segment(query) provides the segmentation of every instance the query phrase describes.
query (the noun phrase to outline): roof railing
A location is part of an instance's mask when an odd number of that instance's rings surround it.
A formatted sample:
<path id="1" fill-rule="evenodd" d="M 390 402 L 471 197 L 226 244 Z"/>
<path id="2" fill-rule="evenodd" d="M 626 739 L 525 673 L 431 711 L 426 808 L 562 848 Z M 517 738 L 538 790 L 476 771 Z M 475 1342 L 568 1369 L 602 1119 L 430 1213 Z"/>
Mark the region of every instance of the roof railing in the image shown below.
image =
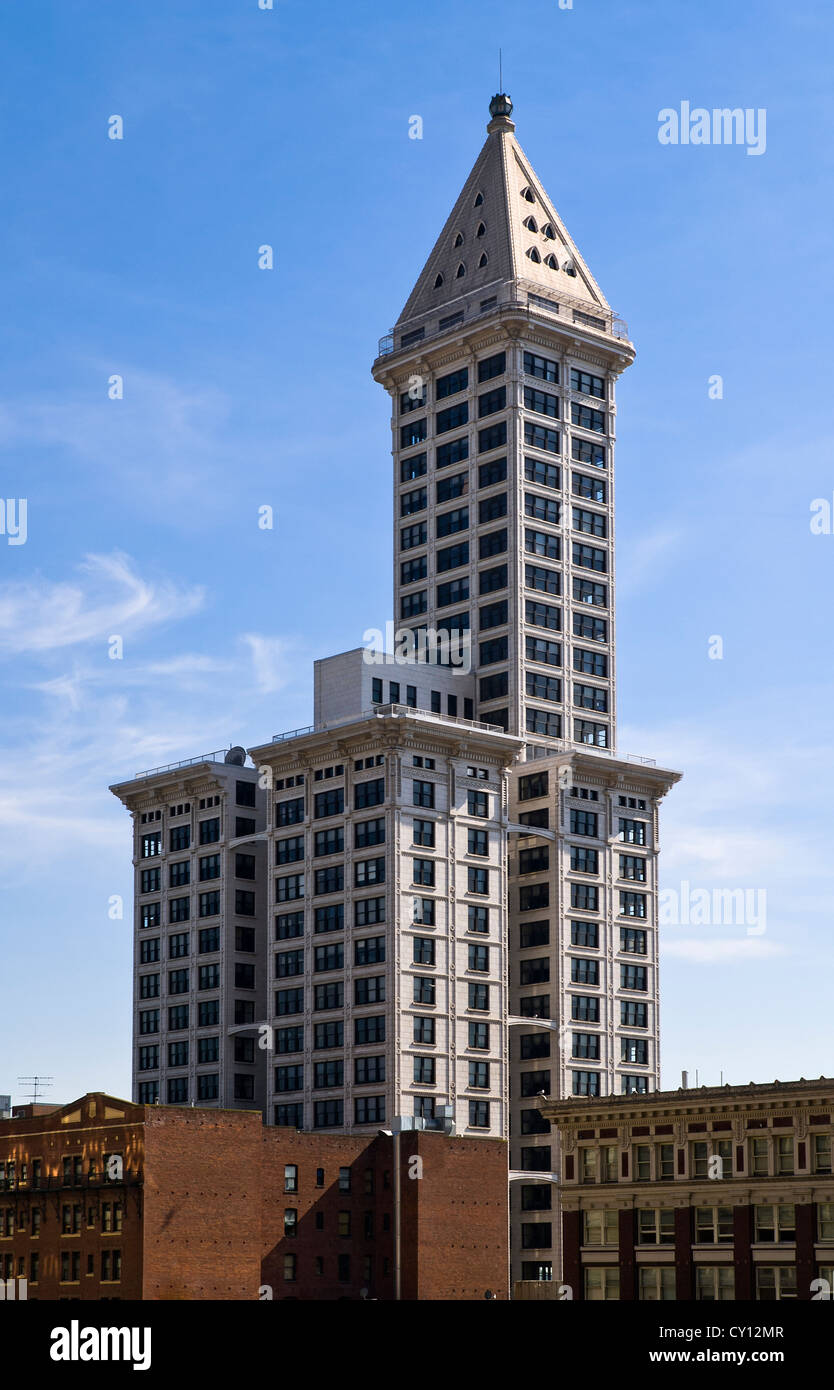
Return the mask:
<path id="1" fill-rule="evenodd" d="M 401 717 L 423 719 L 460 726 L 482 732 L 506 734 L 506 730 L 501 726 L 456 716 L 443 715 L 424 709 L 396 703 L 382 705 L 373 705 L 355 715 L 277 734 L 273 736 L 271 743 L 282 743 L 314 733 L 323 733 L 344 727 L 359 720 L 374 716 L 385 717 Z"/>
<path id="2" fill-rule="evenodd" d="M 149 777 L 163 773 L 174 771 L 208 762 L 221 762 L 225 759 L 225 755 L 230 751 L 233 745 L 208 753 L 192 758 L 157 767 L 135 774 L 136 779 Z"/>
<path id="3" fill-rule="evenodd" d="M 378 357 L 384 357 L 419 341 L 424 343 L 449 331 L 502 309 L 516 310 L 521 309 L 537 312 L 542 310 L 597 331 L 604 332 L 622 341 L 629 341 L 628 325 L 624 319 L 606 308 L 560 293 L 558 301 L 531 288 L 491 304 L 487 309 L 482 309 L 477 301 L 465 305 L 454 316 L 456 323 L 442 326 L 440 317 L 413 321 L 417 327 L 411 328 L 406 324 L 392 330 L 378 340 Z"/>

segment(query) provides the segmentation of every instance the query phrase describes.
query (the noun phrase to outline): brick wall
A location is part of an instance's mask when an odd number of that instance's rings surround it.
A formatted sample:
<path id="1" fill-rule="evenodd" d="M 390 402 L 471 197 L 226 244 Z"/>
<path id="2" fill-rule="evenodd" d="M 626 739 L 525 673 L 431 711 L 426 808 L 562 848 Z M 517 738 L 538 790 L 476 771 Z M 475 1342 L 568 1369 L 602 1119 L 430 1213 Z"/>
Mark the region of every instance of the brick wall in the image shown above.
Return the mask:
<path id="1" fill-rule="evenodd" d="M 274 1299 L 330 1300 L 361 1297 L 364 1289 L 370 1299 L 390 1299 L 393 1295 L 393 1228 L 392 1139 L 299 1132 L 289 1129 L 268 1127 L 263 1130 L 262 1283 L 270 1287 Z M 285 1192 L 285 1167 L 289 1163 L 297 1168 L 298 1192 Z M 297 1212 L 297 1235 L 284 1235 L 286 1210 Z M 350 1168 L 350 1192 L 339 1190 L 339 1168 Z M 340 1213 L 349 1213 L 349 1235 L 340 1235 Z M 318 1185 L 318 1169 L 323 1169 L 322 1186 Z M 295 1256 L 285 1268 L 285 1256 Z"/>
<path id="2" fill-rule="evenodd" d="M 483 1300 L 488 1289 L 500 1300 L 509 1297 L 508 1190 L 508 1146 L 503 1140 L 454 1138 L 431 1132 L 406 1133 L 401 1136 L 402 1212 L 402 1298 L 426 1300 Z M 422 1160 L 422 1178 L 409 1177 L 409 1170 L 420 1171 L 411 1161 L 415 1157 Z"/>
<path id="3" fill-rule="evenodd" d="M 144 1236 L 142 1291 L 143 1299 L 257 1299 L 260 1282 L 261 1113 L 159 1106 L 145 1109 Z"/>

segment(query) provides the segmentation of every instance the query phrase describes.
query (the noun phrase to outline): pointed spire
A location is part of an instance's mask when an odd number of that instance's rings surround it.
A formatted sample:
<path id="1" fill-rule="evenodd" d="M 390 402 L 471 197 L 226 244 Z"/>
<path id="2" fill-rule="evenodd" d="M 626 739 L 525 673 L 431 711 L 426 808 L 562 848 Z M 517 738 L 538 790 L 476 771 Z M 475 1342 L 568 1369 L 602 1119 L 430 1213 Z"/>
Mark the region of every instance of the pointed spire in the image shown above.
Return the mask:
<path id="1" fill-rule="evenodd" d="M 471 298 L 498 293 L 500 298 L 514 298 L 520 289 L 598 307 L 610 314 L 610 308 L 514 135 L 513 100 L 501 91 L 490 99 L 487 137 L 470 174 L 398 320 L 400 325 L 423 314 L 460 308 Z"/>

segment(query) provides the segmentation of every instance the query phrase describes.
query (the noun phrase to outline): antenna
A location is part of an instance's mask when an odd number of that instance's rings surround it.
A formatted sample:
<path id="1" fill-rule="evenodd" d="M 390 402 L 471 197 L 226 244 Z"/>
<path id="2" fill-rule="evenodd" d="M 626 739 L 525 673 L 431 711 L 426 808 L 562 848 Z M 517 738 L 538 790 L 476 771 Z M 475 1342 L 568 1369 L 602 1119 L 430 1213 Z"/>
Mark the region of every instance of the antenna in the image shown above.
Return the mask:
<path id="1" fill-rule="evenodd" d="M 499 92 L 503 94 L 503 86 L 502 63 L 502 51 L 499 47 Z"/>
<path id="2" fill-rule="evenodd" d="M 19 1084 L 28 1084 L 32 1089 L 27 1094 L 32 1103 L 37 1104 L 39 1089 L 46 1089 L 50 1087 L 54 1078 L 51 1076 L 36 1075 L 27 1077 L 21 1075 L 17 1079 Z"/>

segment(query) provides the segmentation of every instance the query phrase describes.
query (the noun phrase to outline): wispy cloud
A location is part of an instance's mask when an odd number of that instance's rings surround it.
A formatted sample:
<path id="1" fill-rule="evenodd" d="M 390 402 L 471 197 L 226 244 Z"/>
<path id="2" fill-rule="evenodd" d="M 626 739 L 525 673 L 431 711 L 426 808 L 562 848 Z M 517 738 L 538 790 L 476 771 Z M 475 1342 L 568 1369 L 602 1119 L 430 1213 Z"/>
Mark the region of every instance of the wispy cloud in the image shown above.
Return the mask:
<path id="1" fill-rule="evenodd" d="M 60 649 L 98 641 L 106 642 L 114 635 L 123 635 L 189 616 L 200 608 L 204 599 L 203 588 L 180 586 L 166 579 L 151 583 L 140 576 L 128 556 L 116 551 L 109 555 L 89 555 L 79 567 L 79 579 L 55 582 L 38 576 L 25 580 L 8 582 L 0 588 L 0 650 L 10 654 L 53 653 Z"/>
<path id="2" fill-rule="evenodd" d="M 618 560 L 617 571 L 617 591 L 619 600 L 627 600 L 642 589 L 648 581 L 657 583 L 665 562 L 670 558 L 680 544 L 682 535 L 680 528 L 663 526 L 637 537 Z"/>
<path id="3" fill-rule="evenodd" d="M 52 450 L 65 451 L 73 461 L 76 478 L 82 477 L 87 494 L 106 489 L 141 497 L 144 514 L 155 513 L 167 521 L 176 517 L 177 525 L 220 504 L 215 485 L 230 473 L 235 457 L 235 443 L 228 428 L 231 404 L 225 393 L 212 385 L 190 384 L 136 366 L 87 361 L 88 374 L 99 382 L 98 394 L 91 395 L 89 387 L 50 396 L 46 393 L 0 402 L 0 450 L 19 452 L 32 445 L 43 455 Z M 115 371 L 123 377 L 123 399 L 109 399 L 107 383 Z M 147 460 L 154 460 L 150 475 Z"/>
<path id="4" fill-rule="evenodd" d="M 288 683 L 292 674 L 292 668 L 290 660 L 291 645 L 280 638 L 249 633 L 242 636 L 242 640 L 250 649 L 256 686 L 260 693 L 273 693 L 284 689 Z"/>

